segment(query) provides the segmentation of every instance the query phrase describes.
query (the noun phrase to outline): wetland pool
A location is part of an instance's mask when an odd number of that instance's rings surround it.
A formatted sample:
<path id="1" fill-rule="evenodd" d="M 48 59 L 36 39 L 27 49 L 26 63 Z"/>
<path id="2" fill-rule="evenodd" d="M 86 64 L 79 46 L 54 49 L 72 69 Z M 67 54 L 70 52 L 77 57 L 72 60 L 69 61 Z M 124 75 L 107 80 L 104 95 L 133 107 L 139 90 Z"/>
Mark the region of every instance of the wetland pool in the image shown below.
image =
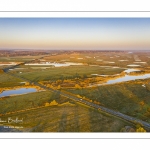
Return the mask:
<path id="1" fill-rule="evenodd" d="M 0 97 L 10 96 L 13 95 L 17 95 L 29 93 L 36 92 L 37 91 L 36 88 L 20 88 L 18 89 L 10 90 L 6 90 L 1 93 L 0 92 Z"/>
<path id="2" fill-rule="evenodd" d="M 150 78 L 150 72 L 149 74 L 139 75 L 138 76 L 132 75 L 126 75 L 123 77 L 119 77 L 119 78 L 107 81 L 105 84 L 112 84 L 122 82 L 135 80 L 139 79 L 143 79 Z"/>

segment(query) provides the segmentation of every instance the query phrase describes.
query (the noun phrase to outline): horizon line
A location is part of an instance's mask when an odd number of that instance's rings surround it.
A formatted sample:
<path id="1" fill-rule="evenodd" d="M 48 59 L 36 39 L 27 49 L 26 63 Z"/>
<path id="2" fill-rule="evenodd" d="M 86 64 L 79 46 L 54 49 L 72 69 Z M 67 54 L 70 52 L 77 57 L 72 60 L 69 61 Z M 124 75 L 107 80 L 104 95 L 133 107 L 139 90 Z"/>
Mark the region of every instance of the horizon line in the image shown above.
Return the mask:
<path id="1" fill-rule="evenodd" d="M 112 49 L 108 50 L 110 49 L 105 50 L 107 49 L 102 50 L 98 49 L 100 50 L 96 49 L 90 49 L 92 50 L 86 49 L 73 49 L 75 50 L 71 49 L 35 49 L 33 48 L 29 49 L 31 48 L 27 49 L 22 49 L 18 48 L 20 49 L 0 49 L 0 51 L 3 50 L 9 51 L 7 50 L 14 50 L 12 51 L 16 50 L 20 51 L 19 50 L 21 51 L 26 50 L 38 50 L 42 51 L 40 50 L 49 51 L 56 51 L 54 50 L 59 51 L 150 51 L 150 49 L 148 50 L 142 50 L 144 49 L 138 50 L 133 49 L 131 50 L 121 50 L 123 49 L 119 50 L 115 49 L 111 50 Z"/>

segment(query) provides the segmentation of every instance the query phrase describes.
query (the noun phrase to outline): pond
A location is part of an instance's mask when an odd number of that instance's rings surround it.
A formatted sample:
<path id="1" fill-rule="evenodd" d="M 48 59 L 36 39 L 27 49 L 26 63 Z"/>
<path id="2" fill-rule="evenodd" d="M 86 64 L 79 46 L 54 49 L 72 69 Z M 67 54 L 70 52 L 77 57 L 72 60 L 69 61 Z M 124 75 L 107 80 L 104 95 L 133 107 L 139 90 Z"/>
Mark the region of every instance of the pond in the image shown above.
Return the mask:
<path id="1" fill-rule="evenodd" d="M 123 72 L 128 73 L 139 71 L 142 71 L 138 69 L 128 69 Z"/>
<path id="2" fill-rule="evenodd" d="M 112 84 L 122 82 L 129 81 L 133 80 L 142 79 L 150 78 L 150 74 L 145 74 L 143 75 L 137 75 L 139 76 L 132 75 L 134 76 L 130 75 L 125 75 L 124 77 L 120 77 L 116 79 L 107 81 L 106 84 Z"/>
<path id="3" fill-rule="evenodd" d="M 119 77 L 115 79 L 108 80 L 107 82 L 100 84 L 92 84 L 88 87 L 99 86 L 104 85 L 113 84 L 121 82 L 130 81 L 139 79 L 143 79 L 150 78 L 150 72 L 149 74 L 139 75 L 135 76 L 137 75 L 126 75 L 122 77 Z"/>
<path id="4" fill-rule="evenodd" d="M 38 91 L 34 88 L 19 88 L 21 89 L 10 90 L 2 91 L 4 92 L 0 93 L 0 97 L 11 96 L 12 95 L 23 94 L 35 92 Z"/>
<path id="5" fill-rule="evenodd" d="M 121 82 L 130 81 L 139 79 L 143 79 L 150 78 L 150 73 L 148 74 L 140 75 L 136 76 L 132 75 L 134 76 L 130 75 L 125 75 L 124 77 L 120 77 L 116 79 L 108 80 L 106 83 L 102 84 L 97 84 L 98 86 L 103 85 L 109 84 L 113 84 Z M 95 85 L 96 85 L 96 84 L 95 83 Z"/>
<path id="6" fill-rule="evenodd" d="M 133 67 L 137 67 L 142 65 L 131 64 L 126 66 Z"/>
<path id="7" fill-rule="evenodd" d="M 58 67 L 67 67 L 73 65 L 83 65 L 83 63 L 78 63 L 70 62 L 58 63 L 52 62 L 54 63 L 48 62 L 44 62 L 46 63 L 36 63 L 24 64 L 27 65 L 37 66 L 48 65 Z"/>

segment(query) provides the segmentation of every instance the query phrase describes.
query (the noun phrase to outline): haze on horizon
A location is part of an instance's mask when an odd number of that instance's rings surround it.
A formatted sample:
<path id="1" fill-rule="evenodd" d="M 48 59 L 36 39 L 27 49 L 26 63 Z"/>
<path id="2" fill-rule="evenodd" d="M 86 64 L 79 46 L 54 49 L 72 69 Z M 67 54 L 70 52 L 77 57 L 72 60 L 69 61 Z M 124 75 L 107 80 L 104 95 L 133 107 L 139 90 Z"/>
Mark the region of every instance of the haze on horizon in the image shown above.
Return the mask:
<path id="1" fill-rule="evenodd" d="M 0 49 L 39 49 L 60 50 L 150 50 L 150 18 L 0 18 Z"/>

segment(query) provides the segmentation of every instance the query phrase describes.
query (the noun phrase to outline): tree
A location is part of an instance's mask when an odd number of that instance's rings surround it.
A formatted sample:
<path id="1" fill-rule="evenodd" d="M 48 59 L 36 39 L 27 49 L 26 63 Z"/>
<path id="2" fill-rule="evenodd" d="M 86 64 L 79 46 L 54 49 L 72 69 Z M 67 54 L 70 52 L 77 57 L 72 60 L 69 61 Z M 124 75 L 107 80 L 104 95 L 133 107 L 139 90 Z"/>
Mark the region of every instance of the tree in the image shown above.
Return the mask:
<path id="1" fill-rule="evenodd" d="M 146 132 L 146 130 L 142 127 L 140 127 L 136 129 L 136 132 Z"/>
<path id="2" fill-rule="evenodd" d="M 53 100 L 53 101 L 49 103 L 47 102 L 45 103 L 45 107 L 50 106 L 55 106 L 59 104 L 55 101 L 57 100 Z"/>
<path id="3" fill-rule="evenodd" d="M 145 104 L 144 101 L 141 101 L 140 104 L 141 105 L 143 106 Z"/>
<path id="4" fill-rule="evenodd" d="M 3 73 L 3 71 L 4 70 L 0 69 L 0 73 Z"/>
<path id="5" fill-rule="evenodd" d="M 87 75 L 85 74 L 84 73 L 83 78 L 87 78 Z"/>
<path id="6" fill-rule="evenodd" d="M 46 107 L 50 105 L 50 104 L 46 102 L 45 105 Z"/>
<path id="7" fill-rule="evenodd" d="M 82 88 L 79 86 L 81 85 L 76 84 L 75 83 L 75 88 L 78 89 Z"/>
<path id="8" fill-rule="evenodd" d="M 28 82 L 26 82 L 25 85 L 27 85 L 27 86 L 31 84 Z"/>
<path id="9" fill-rule="evenodd" d="M 48 105 L 53 106 L 57 105 L 59 104 L 55 101 L 57 100 L 54 100 Z"/>
<path id="10" fill-rule="evenodd" d="M 78 95 L 77 96 L 78 98 L 82 98 L 82 96 Z"/>
<path id="11" fill-rule="evenodd" d="M 59 84 L 57 88 L 58 90 L 62 88 L 61 87 Z"/>
<path id="12" fill-rule="evenodd" d="M 57 80 L 56 83 L 59 84 L 63 81 L 60 80 Z"/>

